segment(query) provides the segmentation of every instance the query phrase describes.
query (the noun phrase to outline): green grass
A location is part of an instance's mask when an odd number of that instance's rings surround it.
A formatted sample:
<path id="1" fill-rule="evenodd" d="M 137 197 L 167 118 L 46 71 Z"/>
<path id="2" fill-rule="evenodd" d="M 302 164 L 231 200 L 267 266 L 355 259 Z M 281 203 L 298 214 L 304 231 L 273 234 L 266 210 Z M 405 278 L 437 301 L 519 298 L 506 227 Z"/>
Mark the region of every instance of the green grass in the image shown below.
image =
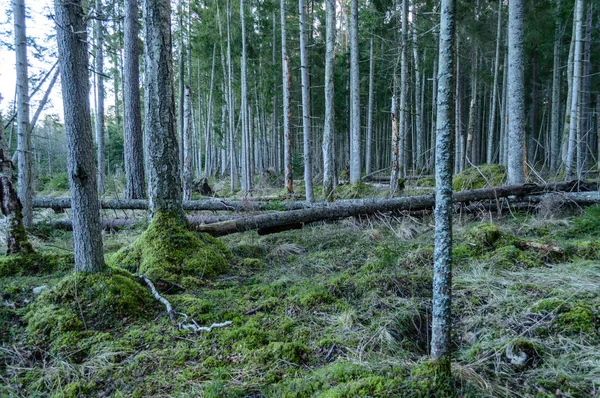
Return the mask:
<path id="1" fill-rule="evenodd" d="M 227 269 L 185 289 L 174 289 L 163 293 L 179 313 L 175 324 L 169 320 L 161 304 L 139 291 L 147 288 L 126 273 L 99 277 L 112 295 L 102 296 L 95 283 L 65 275 L 64 268 L 42 267 L 34 272 L 0 278 L 0 396 L 118 396 L 295 397 L 430 396 L 435 373 L 427 357 L 430 336 L 433 220 L 408 218 L 351 220 L 313 225 L 304 229 L 263 236 L 250 232 L 219 239 L 231 251 Z M 462 219 L 455 224 L 453 368 L 453 391 L 463 396 L 553 396 L 558 389 L 565 397 L 591 396 L 600 378 L 599 292 L 600 272 L 591 209 L 585 214 L 560 220 L 543 220 L 529 215 L 486 224 L 474 219 Z M 548 260 L 541 253 L 516 247 L 519 240 L 532 240 L 558 244 L 568 252 L 565 258 Z M 132 242 L 141 230 L 104 235 L 110 253 Z M 217 322 L 232 321 L 232 325 L 197 334 L 177 327 L 193 320 L 204 327 Z M 69 233 L 54 233 L 36 243 L 68 246 Z M 36 298 L 31 289 L 43 285 L 55 288 Z M 111 301 L 123 304 L 111 308 Z"/>

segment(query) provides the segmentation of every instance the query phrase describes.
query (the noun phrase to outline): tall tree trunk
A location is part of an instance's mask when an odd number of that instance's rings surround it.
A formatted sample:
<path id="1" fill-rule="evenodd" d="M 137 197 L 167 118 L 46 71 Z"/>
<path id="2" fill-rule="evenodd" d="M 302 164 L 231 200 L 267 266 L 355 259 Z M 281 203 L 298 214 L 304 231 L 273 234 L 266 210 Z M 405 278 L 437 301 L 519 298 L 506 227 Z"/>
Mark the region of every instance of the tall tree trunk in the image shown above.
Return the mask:
<path id="1" fill-rule="evenodd" d="M 419 61 L 419 53 L 417 43 L 417 32 L 416 25 L 413 21 L 412 37 L 413 45 L 413 56 L 415 79 L 414 91 L 415 95 L 415 107 L 414 105 L 416 119 L 414 134 L 416 139 L 415 164 L 417 172 L 421 172 L 424 167 L 423 154 L 424 156 L 423 133 L 422 129 L 423 119 L 423 114 L 421 109 L 419 108 L 422 100 L 421 93 L 421 81 Z"/>
<path id="2" fill-rule="evenodd" d="M 242 44 L 241 67 L 241 102 L 240 106 L 242 122 L 242 155 L 244 160 L 242 164 L 242 179 L 243 185 L 242 189 L 247 193 L 252 192 L 251 169 L 252 165 L 251 158 L 250 131 L 248 110 L 249 108 L 248 104 L 247 71 L 246 38 L 245 25 L 245 4 L 244 0 L 240 0 L 240 14 L 241 28 Z"/>
<path id="3" fill-rule="evenodd" d="M 184 125 L 183 146 L 184 153 L 183 172 L 183 200 L 191 200 L 192 196 L 194 182 L 193 179 L 194 174 L 193 169 L 193 158 L 194 156 L 192 148 L 192 98 L 190 86 L 185 86 L 184 91 L 184 104 L 183 121 Z"/>
<path id="4" fill-rule="evenodd" d="M 179 167 L 178 145 L 176 131 L 174 94 L 173 83 L 172 42 L 170 27 L 171 15 L 171 9 L 169 0 L 144 0 L 143 5 L 145 70 L 145 93 L 144 98 L 146 139 L 145 139 L 148 180 L 148 188 L 149 208 L 152 216 L 160 212 L 169 213 L 183 220 L 182 205 L 182 188 Z"/>
<path id="5" fill-rule="evenodd" d="M 525 160 L 524 151 L 525 108 L 524 103 L 524 0 L 510 0 L 509 5 L 508 50 L 508 103 L 507 110 L 509 115 L 508 126 L 508 184 L 520 184 L 525 182 L 525 171 L 524 164 Z"/>
<path id="6" fill-rule="evenodd" d="M 496 41 L 496 47 L 494 65 L 494 77 L 492 91 L 492 97 L 487 138 L 487 146 L 486 161 L 489 165 L 494 162 L 494 145 L 496 134 L 495 136 L 496 116 L 496 101 L 497 97 L 500 54 L 502 10 L 503 0 L 498 0 L 498 17 Z"/>
<path id="7" fill-rule="evenodd" d="M 552 107 L 550 137 L 551 144 L 550 165 L 551 171 L 556 172 L 561 164 L 560 151 L 560 103 L 560 53 L 562 29 L 562 22 L 560 17 L 561 5 L 562 1 L 559 0 L 557 4 L 557 18 L 554 41 L 553 69 L 552 88 Z"/>
<path id="8" fill-rule="evenodd" d="M 61 75 L 62 93 L 64 111 L 64 123 L 68 149 L 68 169 L 72 212 L 75 271 L 82 272 L 99 272 L 105 268 L 103 250 L 95 165 L 89 99 L 88 59 L 86 26 L 84 20 L 86 16 L 85 2 L 78 0 L 55 0 L 55 10 L 56 32 Z"/>
<path id="9" fill-rule="evenodd" d="M 576 4 L 575 23 L 575 42 L 574 55 L 573 76 L 572 93 L 569 120 L 569 136 L 565 175 L 567 181 L 573 179 L 573 169 L 575 158 L 577 130 L 576 132 L 578 116 L 577 114 L 579 102 L 579 92 L 581 81 L 582 64 L 581 62 L 582 46 L 583 4 L 583 0 L 577 0 Z"/>
<path id="10" fill-rule="evenodd" d="M 334 188 L 334 181 L 335 167 L 334 158 L 335 154 L 334 149 L 335 118 L 334 109 L 335 101 L 334 92 L 335 38 L 336 34 L 335 13 L 335 0 L 326 0 L 326 42 L 325 75 L 325 115 L 323 137 L 323 186 L 325 197 L 329 197 Z M 369 168 L 369 159 L 367 162 L 367 168 Z M 372 40 L 371 42 L 371 52 L 372 50 Z"/>
<path id="11" fill-rule="evenodd" d="M 589 143 L 591 143 L 589 130 L 590 124 L 591 88 L 590 62 L 591 50 L 592 12 L 592 4 L 588 4 L 587 14 L 586 18 L 585 42 L 583 51 L 581 83 L 581 95 L 579 107 L 578 143 L 577 177 L 581 180 L 584 169 L 587 165 Z"/>
<path id="12" fill-rule="evenodd" d="M 561 148 L 561 154 L 562 160 L 565 165 L 566 166 L 569 141 L 570 117 L 572 98 L 572 94 L 574 66 L 574 61 L 573 63 L 575 44 L 576 29 L 575 16 L 576 12 L 574 9 L 574 19 L 572 28 L 572 32 L 568 56 L 567 63 L 567 95 L 565 103 L 565 110 Z M 574 7 L 578 6 L 576 1 Z"/>
<path id="13" fill-rule="evenodd" d="M 124 90 L 123 94 L 124 104 L 124 144 L 126 188 L 125 195 L 126 199 L 143 199 L 145 187 L 144 175 L 143 140 L 141 119 L 140 96 L 138 26 L 138 0 L 125 0 L 124 37 Z"/>
<path id="14" fill-rule="evenodd" d="M 31 226 L 33 215 L 33 211 L 31 203 L 33 198 L 33 185 L 32 170 L 31 147 L 31 137 L 28 71 L 26 26 L 26 17 L 24 0 L 13 0 L 14 36 L 16 59 L 16 67 L 17 79 L 16 90 L 17 116 L 17 125 L 18 145 L 17 149 L 18 157 L 18 195 L 23 207 L 23 222 L 26 227 Z"/>
<path id="15" fill-rule="evenodd" d="M 284 141 L 284 162 L 285 184 L 288 194 L 294 194 L 293 179 L 292 156 L 293 145 L 292 128 L 291 91 L 291 73 L 287 51 L 286 19 L 286 0 L 280 0 L 281 34 L 282 58 L 283 102 L 283 119 Z"/>
<path id="16" fill-rule="evenodd" d="M 183 146 L 183 142 L 185 133 L 184 128 L 184 114 L 185 92 L 185 61 L 184 30 L 183 25 L 184 21 L 183 14 L 183 0 L 179 0 L 177 10 L 177 18 L 179 31 L 178 38 L 178 105 L 177 116 L 176 116 L 178 136 L 180 172 L 183 172 L 184 154 L 185 152 Z M 179 177 L 182 178 L 183 174 Z"/>
<path id="17" fill-rule="evenodd" d="M 407 102 L 409 81 L 408 80 L 408 0 L 402 0 L 401 21 L 401 67 L 400 88 L 399 119 L 399 160 L 402 176 L 406 175 L 407 162 L 408 118 L 408 107 Z"/>
<path id="18" fill-rule="evenodd" d="M 302 93 L 303 146 L 304 150 L 304 174 L 306 194 L 306 200 L 310 202 L 314 201 L 312 182 L 312 162 L 310 150 L 310 141 L 311 129 L 310 110 L 309 83 L 307 50 L 306 37 L 306 13 L 304 0 L 299 0 L 300 24 L 300 53 L 301 71 Z"/>
<path id="19" fill-rule="evenodd" d="M 350 183 L 355 183 L 359 181 L 361 176 L 361 138 L 360 97 L 359 53 L 358 16 L 358 0 L 350 0 L 351 13 L 349 30 L 350 50 L 350 145 Z"/>
<path id="20" fill-rule="evenodd" d="M 227 85 L 228 105 L 229 131 L 229 145 L 230 167 L 230 192 L 234 194 L 238 179 L 235 143 L 234 108 L 235 110 L 234 102 L 234 98 L 232 82 L 233 76 L 233 68 L 231 58 L 231 6 L 229 0 L 227 2 L 227 69 L 228 67 L 227 76 L 228 81 Z"/>
<path id="21" fill-rule="evenodd" d="M 436 169 L 435 173 L 436 185 L 435 205 L 434 264 L 432 315 L 431 357 L 439 362 L 443 375 L 442 383 L 447 383 L 450 389 L 451 311 L 452 279 L 452 215 L 453 211 L 452 190 L 452 134 L 454 129 L 453 110 L 454 99 L 452 98 L 454 71 L 453 59 L 454 25 L 454 14 L 455 4 L 454 0 L 442 0 L 441 9 L 439 56 L 439 68 L 436 146 Z"/>
<path id="22" fill-rule="evenodd" d="M 374 68 L 375 66 L 373 49 L 374 43 L 374 38 L 372 34 L 370 40 L 369 63 L 369 92 L 367 114 L 367 133 L 366 137 L 365 160 L 365 171 L 367 175 L 371 174 L 373 129 L 373 116 L 374 94 Z"/>
<path id="23" fill-rule="evenodd" d="M 103 194 L 105 191 L 105 130 L 104 104 L 105 95 L 104 88 L 104 33 L 102 24 L 104 17 L 102 0 L 95 0 L 96 14 L 96 18 L 94 22 L 95 50 L 95 59 L 96 97 L 95 134 L 96 132 L 97 154 L 98 192 Z"/>

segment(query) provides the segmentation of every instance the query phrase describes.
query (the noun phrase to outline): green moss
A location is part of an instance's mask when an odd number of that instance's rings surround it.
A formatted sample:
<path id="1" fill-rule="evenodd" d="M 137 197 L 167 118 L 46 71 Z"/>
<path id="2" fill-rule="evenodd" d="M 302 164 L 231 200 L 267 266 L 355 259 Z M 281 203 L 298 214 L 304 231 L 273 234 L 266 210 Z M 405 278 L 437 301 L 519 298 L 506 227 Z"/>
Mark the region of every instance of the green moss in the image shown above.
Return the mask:
<path id="1" fill-rule="evenodd" d="M 591 334 L 596 334 L 598 331 L 598 325 L 595 313 L 589 304 L 581 302 L 576 304 L 567 311 L 560 314 L 556 320 L 554 326 L 563 333 L 570 335 L 574 335 L 582 333 Z"/>
<path id="2" fill-rule="evenodd" d="M 378 192 L 371 186 L 361 181 L 353 184 L 349 184 L 339 185 L 333 190 L 332 196 L 336 199 L 352 199 L 370 197 L 377 196 Z"/>
<path id="3" fill-rule="evenodd" d="M 204 279 L 223 273 L 229 269 L 228 262 L 231 258 L 231 252 L 217 239 L 207 234 L 199 234 L 189 231 L 173 215 L 158 213 L 154 217 L 147 230 L 131 245 L 122 249 L 113 256 L 111 263 L 126 269 L 131 272 L 143 274 L 152 280 L 160 290 L 163 283 L 169 287 L 173 285 L 189 288 L 197 287 Z"/>
<path id="4" fill-rule="evenodd" d="M 321 286 L 312 286 L 303 291 L 294 298 L 297 303 L 303 307 L 307 308 L 311 308 L 332 303 L 336 300 L 334 298 L 325 287 Z"/>
<path id="5" fill-rule="evenodd" d="M 428 360 L 417 365 L 412 368 L 411 373 L 412 384 L 411 389 L 419 396 L 451 397 L 456 395 L 451 374 L 451 365 L 450 358 L 445 358 L 440 360 Z"/>
<path id="6" fill-rule="evenodd" d="M 358 397 L 388 397 L 401 396 L 402 392 L 404 392 L 403 385 L 399 380 L 391 379 L 381 376 L 377 376 L 373 375 L 356 380 L 346 382 L 332 388 L 318 395 L 321 398 L 335 398 Z"/>
<path id="7" fill-rule="evenodd" d="M 559 313 L 564 310 L 568 308 L 568 304 L 564 300 L 552 297 L 550 298 L 544 299 L 537 302 L 532 306 L 531 311 L 535 313 L 547 314 L 552 313 Z"/>
<path id="8" fill-rule="evenodd" d="M 72 269 L 74 266 L 74 258 L 72 254 L 62 254 L 33 252 L 25 255 L 21 254 L 0 257 L 0 277 L 32 275 L 50 273 L 62 270 Z"/>
<path id="9" fill-rule="evenodd" d="M 527 251 L 524 251 L 519 249 L 513 245 L 507 245 L 496 249 L 489 257 L 489 259 L 496 267 L 501 269 L 530 268 L 542 267 L 544 264 L 542 260 L 538 254 Z"/>
<path id="10" fill-rule="evenodd" d="M 573 226 L 568 230 L 567 236 L 589 236 L 600 237 L 600 205 L 595 205 L 589 207 L 585 209 L 584 213 L 580 216 L 576 217 L 572 220 Z"/>
<path id="11" fill-rule="evenodd" d="M 27 332 L 34 341 L 41 342 L 50 342 L 57 339 L 61 333 L 84 330 L 99 330 L 113 325 L 123 319 L 136 316 L 143 317 L 147 314 L 153 299 L 146 289 L 137 282 L 126 270 L 110 269 L 105 272 L 92 274 L 84 273 L 74 273 L 66 277 L 51 290 L 42 293 L 30 308 L 24 318 L 27 322 Z"/>
<path id="12" fill-rule="evenodd" d="M 600 260 L 600 241 L 594 240 L 591 241 L 588 240 L 584 241 L 579 241 L 570 243 L 566 250 L 566 251 L 570 256 L 574 256 L 589 260 Z"/>
<path id="13" fill-rule="evenodd" d="M 428 178 L 422 178 L 416 181 L 416 186 L 421 187 L 435 187 L 435 179 L 430 177 L 426 177 Z"/>
<path id="14" fill-rule="evenodd" d="M 505 183 L 507 174 L 506 169 L 504 166 L 496 164 L 485 164 L 480 166 L 468 168 L 453 177 L 453 190 L 457 191 L 478 189 L 486 187 L 500 186 Z"/>
<path id="15" fill-rule="evenodd" d="M 469 229 L 467 233 L 467 239 L 470 244 L 480 250 L 483 250 L 493 248 L 501 238 L 502 234 L 499 229 L 497 225 L 492 224 L 488 223 L 483 223 L 475 226 Z"/>
<path id="16" fill-rule="evenodd" d="M 272 362 L 278 360 L 282 360 L 289 363 L 298 364 L 304 364 L 308 362 L 309 358 L 309 349 L 302 344 L 295 342 L 286 342 L 274 341 L 276 342 L 271 342 L 265 347 L 258 349 L 255 353 L 258 360 L 265 362 Z"/>
<path id="17" fill-rule="evenodd" d="M 254 270 L 258 270 L 263 269 L 267 266 L 263 260 L 255 258 L 244 258 L 239 265 L 243 268 L 245 269 Z"/>

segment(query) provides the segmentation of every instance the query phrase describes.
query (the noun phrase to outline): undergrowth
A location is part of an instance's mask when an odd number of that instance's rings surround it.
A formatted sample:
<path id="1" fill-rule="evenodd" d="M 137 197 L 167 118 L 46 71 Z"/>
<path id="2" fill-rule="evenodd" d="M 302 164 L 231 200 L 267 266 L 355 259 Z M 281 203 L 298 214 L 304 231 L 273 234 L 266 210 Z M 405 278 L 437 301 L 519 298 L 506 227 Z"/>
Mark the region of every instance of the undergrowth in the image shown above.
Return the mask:
<path id="1" fill-rule="evenodd" d="M 135 396 L 279 397 L 514 396 L 589 396 L 596 393 L 600 372 L 599 296 L 600 270 L 594 215 L 595 208 L 564 221 L 558 229 L 556 220 L 543 220 L 530 216 L 483 223 L 471 218 L 455 225 L 454 272 L 452 390 L 439 390 L 448 380 L 441 380 L 436 364 L 428 361 L 430 331 L 433 248 L 431 219 L 367 219 L 318 224 L 301 230 L 261 236 L 253 231 L 216 240 L 181 230 L 171 244 L 178 253 L 141 245 L 152 233 L 162 237 L 162 229 L 149 230 L 134 245 L 113 257 L 111 263 L 127 266 L 137 273 L 142 272 L 140 255 L 162 256 L 160 262 L 181 271 L 193 253 L 186 245 L 209 245 L 218 255 L 218 271 L 189 283 L 178 275 L 178 288 L 162 292 L 178 313 L 176 323 L 195 321 L 202 326 L 231 320 L 233 325 L 197 333 L 179 329 L 136 277 L 118 268 L 92 282 L 86 291 L 86 277 L 65 275 L 61 268 L 1 278 L 0 289 L 5 306 L 0 307 L 0 396 Z M 563 257 L 553 257 L 522 242 L 557 244 L 566 252 Z M 36 298 L 31 288 L 45 284 L 49 288 Z"/>

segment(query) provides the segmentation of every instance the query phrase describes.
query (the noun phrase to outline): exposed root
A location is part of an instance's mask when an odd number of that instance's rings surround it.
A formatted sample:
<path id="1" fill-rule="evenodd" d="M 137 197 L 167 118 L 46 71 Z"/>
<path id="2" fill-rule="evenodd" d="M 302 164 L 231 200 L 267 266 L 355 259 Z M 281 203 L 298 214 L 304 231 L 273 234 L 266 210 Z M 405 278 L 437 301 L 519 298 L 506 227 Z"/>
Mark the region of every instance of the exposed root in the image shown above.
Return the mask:
<path id="1" fill-rule="evenodd" d="M 152 295 L 159 301 L 163 304 L 165 305 L 167 313 L 168 314 L 171 321 L 175 322 L 175 314 L 169 301 L 163 297 L 159 294 L 151 280 L 145 276 L 141 274 L 138 276 L 150 287 Z"/>

